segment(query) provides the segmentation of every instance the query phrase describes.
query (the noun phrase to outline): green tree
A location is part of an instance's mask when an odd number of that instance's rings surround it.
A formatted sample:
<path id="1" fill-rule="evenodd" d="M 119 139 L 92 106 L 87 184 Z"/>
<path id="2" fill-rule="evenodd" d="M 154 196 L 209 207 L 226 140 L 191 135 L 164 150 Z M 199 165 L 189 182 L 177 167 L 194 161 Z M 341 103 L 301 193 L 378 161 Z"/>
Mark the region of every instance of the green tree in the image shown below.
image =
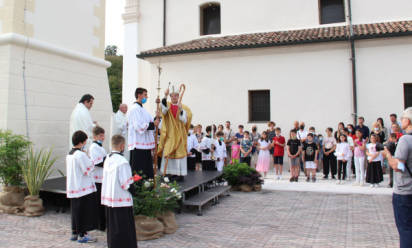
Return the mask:
<path id="1" fill-rule="evenodd" d="M 122 101 L 122 77 L 123 61 L 123 57 L 118 55 L 116 55 L 117 51 L 117 47 L 115 46 L 107 46 L 105 59 L 110 62 L 111 62 L 112 65 L 107 70 L 109 82 L 109 86 L 111 94 L 112 106 L 114 112 L 117 112 L 118 108 Z M 114 51 L 114 55 L 106 55 L 109 54 L 113 54 Z"/>
<path id="2" fill-rule="evenodd" d="M 113 45 L 108 45 L 105 50 L 105 56 L 117 56 L 117 50 L 118 50 L 117 46 Z"/>

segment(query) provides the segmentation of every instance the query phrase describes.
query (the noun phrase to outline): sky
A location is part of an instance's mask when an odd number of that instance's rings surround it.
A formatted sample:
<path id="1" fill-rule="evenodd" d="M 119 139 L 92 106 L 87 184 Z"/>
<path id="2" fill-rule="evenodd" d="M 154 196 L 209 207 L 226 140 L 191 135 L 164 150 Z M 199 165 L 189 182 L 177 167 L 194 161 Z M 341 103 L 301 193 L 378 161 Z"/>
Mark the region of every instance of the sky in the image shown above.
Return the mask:
<path id="1" fill-rule="evenodd" d="M 124 11 L 125 0 L 106 0 L 106 17 L 105 40 L 105 46 L 110 45 L 116 45 L 118 48 L 118 53 L 123 55 L 123 21 L 121 16 Z"/>

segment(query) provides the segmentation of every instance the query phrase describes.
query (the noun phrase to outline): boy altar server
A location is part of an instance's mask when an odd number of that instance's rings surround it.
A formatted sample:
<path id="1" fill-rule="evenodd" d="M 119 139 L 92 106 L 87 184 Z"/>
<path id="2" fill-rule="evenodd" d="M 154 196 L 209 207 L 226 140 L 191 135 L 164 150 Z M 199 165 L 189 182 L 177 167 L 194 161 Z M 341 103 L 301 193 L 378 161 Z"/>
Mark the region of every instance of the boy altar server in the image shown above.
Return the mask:
<path id="1" fill-rule="evenodd" d="M 133 200 L 132 195 L 129 191 L 133 190 L 133 184 L 136 179 L 133 178 L 131 168 L 128 162 L 123 156 L 122 154 L 125 148 L 125 138 L 120 135 L 114 135 L 111 141 L 112 147 L 112 151 L 104 162 L 101 202 L 106 206 L 107 230 L 107 242 L 109 248 L 137 248 L 137 244 L 135 227 L 133 213 Z"/>
<path id="2" fill-rule="evenodd" d="M 72 141 L 73 147 L 66 158 L 66 172 L 67 178 L 66 180 L 67 198 L 71 199 L 71 213 L 72 235 L 71 240 L 83 243 L 96 242 L 97 240 L 87 235 L 87 232 L 97 228 L 97 212 L 96 187 L 92 175 L 92 173 L 94 166 L 92 162 L 83 150 L 87 142 L 88 138 L 86 133 L 82 131 L 76 131 L 72 136 Z"/>
<path id="3" fill-rule="evenodd" d="M 105 150 L 102 145 L 104 141 L 105 137 L 105 130 L 99 126 L 95 126 L 93 129 L 93 142 L 90 146 L 89 151 L 89 156 L 93 163 L 95 167 L 92 173 L 95 183 L 97 191 L 97 195 L 98 215 L 98 229 L 104 232 L 106 228 L 105 207 L 101 203 L 101 190 L 103 174 L 103 165 L 107 155 Z"/>

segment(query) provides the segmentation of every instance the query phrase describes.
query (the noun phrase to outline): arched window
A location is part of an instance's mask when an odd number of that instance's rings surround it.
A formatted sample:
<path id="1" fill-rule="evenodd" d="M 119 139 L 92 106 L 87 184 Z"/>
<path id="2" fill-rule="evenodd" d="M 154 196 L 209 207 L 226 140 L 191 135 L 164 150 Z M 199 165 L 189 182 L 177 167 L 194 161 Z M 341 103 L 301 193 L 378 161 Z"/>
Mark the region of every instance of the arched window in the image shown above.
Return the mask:
<path id="1" fill-rule="evenodd" d="M 221 27 L 220 8 L 220 4 L 218 3 L 209 3 L 202 5 L 200 8 L 200 35 L 220 34 L 221 32 Z"/>

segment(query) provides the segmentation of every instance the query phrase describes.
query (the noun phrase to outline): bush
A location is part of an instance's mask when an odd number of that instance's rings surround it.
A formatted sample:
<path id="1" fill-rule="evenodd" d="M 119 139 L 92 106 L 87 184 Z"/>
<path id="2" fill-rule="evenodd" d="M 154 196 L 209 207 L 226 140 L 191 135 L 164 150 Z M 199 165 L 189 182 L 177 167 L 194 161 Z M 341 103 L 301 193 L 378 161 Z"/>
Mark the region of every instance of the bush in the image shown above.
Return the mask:
<path id="1" fill-rule="evenodd" d="M 28 149 L 31 143 L 24 136 L 12 134 L 12 131 L 6 131 L 0 130 L 0 179 L 4 185 L 9 186 L 18 186 L 22 185 L 23 178 L 22 173 L 22 166 L 24 162 L 26 155 Z"/>
<path id="2" fill-rule="evenodd" d="M 136 190 L 133 197 L 133 201 L 134 215 L 142 215 L 150 217 L 155 217 L 166 212 L 175 210 L 178 206 L 178 202 L 181 198 L 181 194 L 179 191 L 179 185 L 175 182 L 169 184 L 168 180 L 164 181 L 161 177 L 156 177 L 156 187 L 153 179 L 146 180 L 142 180 L 134 183 Z"/>
<path id="3" fill-rule="evenodd" d="M 259 185 L 263 183 L 263 179 L 262 181 L 261 176 L 254 168 L 251 168 L 248 164 L 242 163 L 233 163 L 235 164 L 230 164 L 224 167 L 223 174 L 223 178 L 232 186 L 238 186 L 244 184 L 252 186 L 257 185 Z"/>
<path id="4" fill-rule="evenodd" d="M 30 194 L 35 196 L 39 195 L 40 189 L 45 181 L 51 174 L 53 172 L 52 167 L 55 162 L 56 162 L 57 158 L 51 158 L 52 151 L 51 149 L 47 151 L 43 150 L 43 149 L 37 152 L 33 152 L 33 148 L 31 148 L 24 164 L 22 167 L 23 177 Z"/>

